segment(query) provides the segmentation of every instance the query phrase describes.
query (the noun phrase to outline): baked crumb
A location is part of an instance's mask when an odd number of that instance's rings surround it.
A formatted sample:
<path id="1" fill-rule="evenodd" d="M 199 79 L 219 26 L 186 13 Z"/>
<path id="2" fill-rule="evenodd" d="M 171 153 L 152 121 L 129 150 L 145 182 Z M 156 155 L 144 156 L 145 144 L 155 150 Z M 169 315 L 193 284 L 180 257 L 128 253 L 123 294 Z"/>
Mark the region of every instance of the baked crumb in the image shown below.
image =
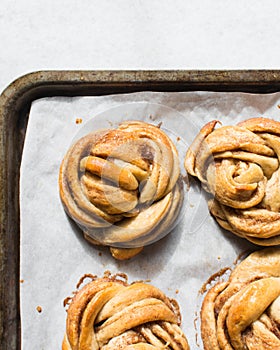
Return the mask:
<path id="1" fill-rule="evenodd" d="M 36 309 L 38 313 L 41 313 L 42 311 L 42 307 L 41 306 L 37 306 Z"/>
<path id="2" fill-rule="evenodd" d="M 250 250 L 246 250 L 242 252 L 236 257 L 236 258 L 233 264 L 234 266 L 240 263 L 244 258 L 250 254 Z"/>
<path id="3" fill-rule="evenodd" d="M 217 272 L 210 276 L 207 281 L 203 284 L 199 292 L 199 294 L 203 294 L 207 291 L 207 287 L 211 285 L 210 284 L 214 281 L 216 281 L 218 280 L 229 271 L 232 271 L 232 268 L 228 267 L 224 267 Z"/>
<path id="4" fill-rule="evenodd" d="M 77 288 L 78 290 L 83 283 L 86 278 L 88 278 L 92 280 L 92 281 L 96 279 L 97 279 L 97 275 L 89 274 L 84 274 L 79 280 L 76 286 L 76 290 Z"/>
<path id="5" fill-rule="evenodd" d="M 68 297 L 64 299 L 63 304 L 64 309 L 66 306 L 69 306 L 72 300 L 72 297 Z"/>
<path id="6" fill-rule="evenodd" d="M 81 124 L 83 122 L 82 118 L 76 118 L 76 124 Z"/>

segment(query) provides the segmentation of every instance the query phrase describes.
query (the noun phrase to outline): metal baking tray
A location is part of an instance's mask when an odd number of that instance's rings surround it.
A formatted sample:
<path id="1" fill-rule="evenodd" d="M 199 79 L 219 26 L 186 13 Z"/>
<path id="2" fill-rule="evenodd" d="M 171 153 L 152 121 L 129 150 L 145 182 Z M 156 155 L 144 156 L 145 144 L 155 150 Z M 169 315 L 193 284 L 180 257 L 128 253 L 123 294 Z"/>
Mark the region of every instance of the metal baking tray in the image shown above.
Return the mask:
<path id="1" fill-rule="evenodd" d="M 20 341 L 21 320 L 20 316 L 19 295 L 20 222 L 19 199 L 19 182 L 21 157 L 31 103 L 36 99 L 49 96 L 81 96 L 114 94 L 144 91 L 225 91 L 232 91 L 256 93 L 272 93 L 280 90 L 280 70 L 228 70 L 224 71 L 210 70 L 185 70 L 133 71 L 42 71 L 30 73 L 19 78 L 9 85 L 2 93 L 0 97 L 0 155 L 1 159 L 0 176 L 0 270 L 0 339 L 1 349 L 19 350 L 21 346 Z"/>

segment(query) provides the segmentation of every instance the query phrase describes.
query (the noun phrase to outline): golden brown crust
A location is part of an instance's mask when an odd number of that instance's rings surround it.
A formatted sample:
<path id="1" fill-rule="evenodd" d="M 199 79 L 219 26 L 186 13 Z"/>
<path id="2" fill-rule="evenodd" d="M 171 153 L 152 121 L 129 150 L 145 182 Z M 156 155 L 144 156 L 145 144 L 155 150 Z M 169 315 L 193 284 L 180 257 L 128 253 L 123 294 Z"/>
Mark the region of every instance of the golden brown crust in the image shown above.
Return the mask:
<path id="1" fill-rule="evenodd" d="M 118 248 L 110 247 L 110 251 L 113 257 L 118 260 L 127 260 L 131 258 L 140 253 L 143 249 L 143 247 L 133 248 Z"/>
<path id="2" fill-rule="evenodd" d="M 237 350 L 243 349 L 260 350 L 276 350 L 280 348 L 280 325 L 279 321 L 280 315 L 279 305 L 280 301 L 280 248 L 268 248 L 253 253 L 240 263 L 232 272 L 229 278 L 228 282 L 218 283 L 209 290 L 203 301 L 201 312 L 201 332 L 205 350 L 226 350 L 230 349 Z"/>
<path id="3" fill-rule="evenodd" d="M 227 230 L 256 244 L 264 246 L 276 245 L 280 244 L 280 138 L 280 122 L 265 118 L 252 118 L 233 126 L 223 126 L 215 130 L 206 125 L 208 131 L 205 135 L 205 126 L 201 131 L 194 142 L 195 146 L 199 138 L 201 141 L 195 153 L 187 152 L 185 166 L 188 173 L 199 178 L 206 190 L 214 195 L 214 201 L 209 201 L 209 209 L 220 225 Z M 215 126 L 216 120 L 210 125 Z"/>
<path id="4" fill-rule="evenodd" d="M 60 167 L 59 182 L 60 196 L 65 209 L 68 214 L 81 228 L 89 241 L 116 248 L 139 248 L 130 250 L 127 256 L 131 257 L 133 252 L 137 254 L 142 246 L 154 242 L 170 231 L 177 218 L 183 199 L 183 193 L 180 189 L 180 169 L 177 151 L 171 140 L 160 128 L 150 124 L 136 121 L 123 122 L 115 129 L 99 130 L 88 135 L 79 140 L 69 149 Z M 116 259 L 120 254 L 115 254 Z"/>
<path id="5" fill-rule="evenodd" d="M 185 158 L 185 162 L 184 164 L 186 169 L 188 173 L 194 176 L 196 176 L 196 168 L 195 170 L 196 157 L 204 140 L 214 129 L 218 121 L 215 120 L 210 122 L 203 126 L 199 133 L 196 137 L 192 144 L 187 151 Z"/>
<path id="6" fill-rule="evenodd" d="M 62 346 L 62 350 L 80 350 L 157 349 L 189 350 L 188 342 L 180 327 L 180 313 L 176 302 L 167 298 L 163 292 L 151 285 L 141 282 L 129 284 L 122 274 L 119 279 L 118 275 L 112 276 L 107 273 L 103 278 L 93 277 L 93 281 L 86 285 L 75 294 L 67 311 L 66 331 Z"/>

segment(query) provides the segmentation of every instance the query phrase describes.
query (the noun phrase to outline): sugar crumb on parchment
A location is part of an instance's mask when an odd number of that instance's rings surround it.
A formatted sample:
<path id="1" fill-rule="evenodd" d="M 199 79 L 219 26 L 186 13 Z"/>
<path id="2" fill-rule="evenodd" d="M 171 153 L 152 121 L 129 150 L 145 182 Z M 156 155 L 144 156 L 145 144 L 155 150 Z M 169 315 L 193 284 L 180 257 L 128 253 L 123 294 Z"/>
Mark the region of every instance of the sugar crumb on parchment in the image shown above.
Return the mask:
<path id="1" fill-rule="evenodd" d="M 76 124 L 81 124 L 83 122 L 82 118 L 76 118 L 76 122 L 75 120 Z"/>
<path id="2" fill-rule="evenodd" d="M 41 313 L 42 311 L 42 307 L 41 306 L 37 306 L 36 309 L 38 313 Z"/>

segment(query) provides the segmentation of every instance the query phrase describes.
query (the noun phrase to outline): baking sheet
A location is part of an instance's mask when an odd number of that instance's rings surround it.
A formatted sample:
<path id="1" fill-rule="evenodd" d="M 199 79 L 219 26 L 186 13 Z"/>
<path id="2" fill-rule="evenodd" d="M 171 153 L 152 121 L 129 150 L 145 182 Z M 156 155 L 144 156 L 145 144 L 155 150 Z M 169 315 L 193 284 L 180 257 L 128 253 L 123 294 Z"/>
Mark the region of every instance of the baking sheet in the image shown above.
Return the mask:
<path id="1" fill-rule="evenodd" d="M 161 126 L 173 139 L 180 152 L 182 172 L 185 151 L 202 125 L 213 119 L 219 119 L 225 126 L 252 117 L 265 116 L 280 120 L 280 93 L 266 95 L 241 93 L 192 92 L 172 93 L 141 92 L 137 93 L 94 97 L 44 98 L 33 102 L 30 113 L 23 153 L 20 182 L 21 238 L 20 247 L 20 299 L 22 336 L 22 349 L 60 349 L 65 329 L 66 312 L 63 306 L 63 300 L 72 293 L 80 277 L 87 273 L 102 275 L 105 270 L 109 270 L 113 273 L 124 272 L 128 275 L 130 282 L 137 280 L 150 280 L 152 284 L 160 288 L 170 297 L 177 299 L 180 305 L 182 314 L 182 327 L 188 339 L 191 349 L 202 348 L 196 320 L 201 300 L 199 290 L 208 277 L 222 268 L 231 265 L 238 255 L 243 251 L 257 247 L 221 229 L 209 214 L 205 196 L 197 182 L 191 180 L 189 189 L 185 186 L 185 204 L 182 215 L 176 228 L 162 240 L 145 248 L 143 252 L 132 260 L 123 262 L 114 260 L 106 248 L 92 246 L 83 239 L 81 233 L 64 212 L 58 195 L 58 172 L 61 160 L 72 142 L 92 128 L 111 127 L 124 120 L 140 119 Z"/>

